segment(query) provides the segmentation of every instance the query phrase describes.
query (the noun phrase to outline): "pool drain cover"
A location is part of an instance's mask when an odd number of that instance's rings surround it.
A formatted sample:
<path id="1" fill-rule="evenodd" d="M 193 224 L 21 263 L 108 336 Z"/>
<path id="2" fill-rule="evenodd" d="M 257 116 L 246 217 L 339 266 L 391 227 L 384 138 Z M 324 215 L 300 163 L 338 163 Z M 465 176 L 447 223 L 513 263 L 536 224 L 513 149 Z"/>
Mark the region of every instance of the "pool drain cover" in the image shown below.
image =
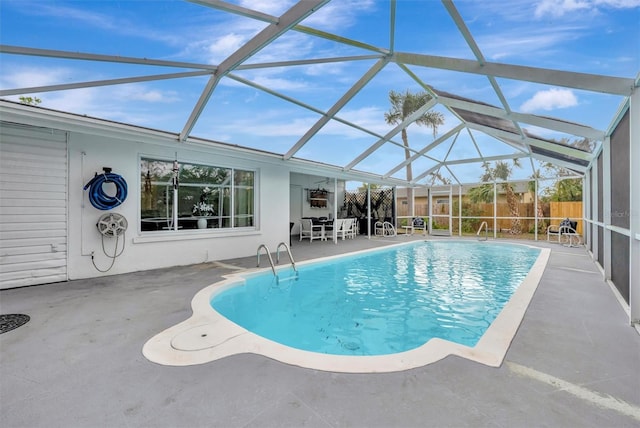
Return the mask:
<path id="1" fill-rule="evenodd" d="M 19 314 L 2 314 L 0 317 L 0 334 L 5 333 L 12 330 L 17 328 L 27 323 L 30 319 L 29 315 Z"/>
<path id="2" fill-rule="evenodd" d="M 354 351 L 360 348 L 360 347 L 357 343 L 351 342 L 342 342 L 341 344 L 343 348 L 347 349 L 348 350 Z"/>

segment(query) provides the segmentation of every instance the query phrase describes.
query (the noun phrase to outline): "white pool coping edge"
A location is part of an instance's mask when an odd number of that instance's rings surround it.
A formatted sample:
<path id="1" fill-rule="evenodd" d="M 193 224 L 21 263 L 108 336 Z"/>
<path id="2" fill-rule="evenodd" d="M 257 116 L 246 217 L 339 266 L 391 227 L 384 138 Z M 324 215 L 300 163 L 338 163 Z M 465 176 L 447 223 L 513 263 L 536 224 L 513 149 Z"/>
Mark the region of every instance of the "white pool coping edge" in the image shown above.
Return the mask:
<path id="1" fill-rule="evenodd" d="M 233 355 L 247 353 L 259 354 L 291 365 L 325 371 L 351 373 L 379 373 L 400 371 L 420 367 L 440 360 L 449 355 L 456 355 L 492 367 L 500 367 L 540 281 L 552 250 L 523 244 L 515 244 L 528 246 L 540 250 L 540 254 L 520 286 L 475 346 L 470 347 L 435 338 L 415 349 L 395 354 L 372 356 L 348 356 L 317 353 L 289 347 L 267 339 L 250 332 L 222 316 L 209 305 L 213 294 L 236 285 L 248 275 L 270 269 L 252 270 L 225 276 L 224 280 L 206 287 L 197 293 L 192 300 L 193 315 L 188 319 L 152 337 L 143 347 L 143 354 L 148 360 L 162 365 L 183 366 L 202 364 Z M 298 266 L 346 256 L 345 254 L 300 262 Z M 359 251 L 348 255 L 379 250 Z"/>

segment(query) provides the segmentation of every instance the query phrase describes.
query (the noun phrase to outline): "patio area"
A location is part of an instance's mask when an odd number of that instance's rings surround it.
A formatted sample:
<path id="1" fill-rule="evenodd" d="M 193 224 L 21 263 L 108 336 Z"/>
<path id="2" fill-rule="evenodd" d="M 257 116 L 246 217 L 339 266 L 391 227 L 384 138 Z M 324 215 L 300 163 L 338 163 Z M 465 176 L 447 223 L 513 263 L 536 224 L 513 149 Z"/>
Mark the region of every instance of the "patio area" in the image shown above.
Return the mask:
<path id="1" fill-rule="evenodd" d="M 630 427 L 640 425 L 640 373 L 637 365 L 640 352 L 640 337 L 584 246 L 571 248 L 542 241 L 531 244 L 552 249 L 551 258 L 523 321 L 500 368 L 491 368 L 452 355 L 434 364 L 402 372 L 382 374 L 348 374 L 324 372 L 291 366 L 257 355 L 243 354 L 196 366 L 174 367 L 157 365 L 145 359 L 140 349 L 149 338 L 191 316 L 190 299 L 201 289 L 237 269 L 255 269 L 255 257 L 0 291 L 1 313 L 27 314 L 32 318 L 26 325 L 0 335 L 0 426 L 7 427 L 369 427 L 469 426 Z M 292 242 L 292 254 L 297 261 L 423 238 L 416 235 L 367 239 L 363 237 L 337 242 Z M 261 267 L 269 267 L 265 256 Z"/>

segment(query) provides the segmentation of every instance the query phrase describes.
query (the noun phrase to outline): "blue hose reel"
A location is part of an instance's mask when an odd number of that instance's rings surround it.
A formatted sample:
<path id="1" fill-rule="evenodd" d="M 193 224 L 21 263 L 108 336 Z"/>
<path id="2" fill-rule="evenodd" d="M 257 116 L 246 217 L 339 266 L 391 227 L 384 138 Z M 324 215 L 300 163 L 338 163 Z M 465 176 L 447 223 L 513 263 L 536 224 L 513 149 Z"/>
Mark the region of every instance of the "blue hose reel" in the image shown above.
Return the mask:
<path id="1" fill-rule="evenodd" d="M 111 168 L 103 168 L 104 172 L 101 174 L 97 174 L 82 188 L 85 190 L 89 189 L 88 197 L 92 205 L 99 210 L 109 210 L 118 206 L 123 203 L 127 196 L 127 184 L 125 180 L 122 176 L 111 172 Z M 116 186 L 116 194 L 113 196 L 108 195 L 103 188 L 103 184 L 112 183 Z"/>

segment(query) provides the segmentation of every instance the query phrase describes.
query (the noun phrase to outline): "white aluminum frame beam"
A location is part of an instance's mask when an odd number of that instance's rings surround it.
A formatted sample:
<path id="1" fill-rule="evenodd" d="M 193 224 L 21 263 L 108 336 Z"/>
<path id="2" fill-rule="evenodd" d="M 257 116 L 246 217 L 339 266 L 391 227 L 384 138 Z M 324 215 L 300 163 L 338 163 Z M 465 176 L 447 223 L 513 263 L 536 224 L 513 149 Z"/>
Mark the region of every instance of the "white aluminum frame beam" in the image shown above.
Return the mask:
<path id="1" fill-rule="evenodd" d="M 410 163 L 414 161 L 421 156 L 425 156 L 427 152 L 443 143 L 444 142 L 454 135 L 457 135 L 466 125 L 462 123 L 456 126 L 446 133 L 439 137 L 431 143 L 415 154 L 408 159 L 406 159 L 383 175 L 383 177 L 391 177 L 395 173 Z M 437 167 L 441 166 L 443 162 L 439 161 Z"/>
<path id="2" fill-rule="evenodd" d="M 397 0 L 390 0 L 390 11 L 389 34 L 389 51 L 391 54 L 394 50 L 395 43 L 396 13 L 396 8 Z"/>
<path id="3" fill-rule="evenodd" d="M 301 0 L 293 6 L 279 18 L 279 22 L 270 24 L 223 61 L 218 67 L 214 75 L 210 78 L 186 123 L 180 135 L 180 141 L 186 140 L 206 105 L 209 99 L 221 78 L 280 36 L 318 9 L 330 1 L 328 0 Z"/>
<path id="4" fill-rule="evenodd" d="M 344 168 L 348 170 L 352 168 L 370 155 L 390 139 L 416 120 L 435 105 L 437 100 L 432 99 L 417 110 L 386 134 L 382 139 L 380 139 L 357 157 Z M 419 156 L 417 154 L 413 156 Z"/>
<path id="5" fill-rule="evenodd" d="M 218 68 L 214 65 L 162 60 L 132 57 L 97 54 L 56 50 L 32 48 L 8 45 L 0 45 L 0 53 L 44 57 L 105 62 L 143 65 L 181 68 L 200 69 L 214 71 Z"/>
<path id="6" fill-rule="evenodd" d="M 577 165 L 572 163 L 561 160 L 551 157 L 546 156 L 541 154 L 536 154 L 534 153 L 530 155 L 533 158 L 539 160 L 543 162 L 548 162 L 561 167 L 572 170 L 577 171 L 582 175 L 586 172 L 587 168 L 586 166 Z"/>
<path id="7" fill-rule="evenodd" d="M 588 126 L 535 115 L 515 112 L 507 112 L 501 108 L 443 96 L 438 96 L 438 102 L 445 106 L 453 108 L 458 108 L 487 115 L 493 117 L 508 120 L 527 123 L 531 125 L 585 138 L 601 141 L 605 135 L 605 131 L 592 128 Z"/>
<path id="8" fill-rule="evenodd" d="M 0 96 L 5 96 L 46 92 L 77 89 L 82 88 L 97 87 L 124 84 L 172 79 L 194 77 L 207 75 L 211 75 L 212 71 L 194 71 L 187 72 L 153 75 L 135 77 L 112 79 L 95 81 L 81 82 L 66 84 L 50 85 L 46 86 L 21 88 L 5 90 L 0 90 Z"/>
<path id="9" fill-rule="evenodd" d="M 273 24 L 278 24 L 279 20 L 278 17 L 247 8 L 234 4 L 218 0 L 186 0 L 192 3 L 212 8 L 259 20 Z"/>
<path id="10" fill-rule="evenodd" d="M 340 62 L 347 62 L 367 60 L 378 60 L 386 55 L 374 54 L 370 54 L 368 55 L 360 55 L 341 57 L 318 58 L 310 59 L 291 60 L 274 62 L 243 64 L 239 66 L 234 70 L 238 71 L 272 68 L 276 68 L 293 66 L 308 65 L 322 64 Z"/>
<path id="11" fill-rule="evenodd" d="M 451 165 L 457 165 L 471 163 L 482 163 L 503 160 L 519 159 L 524 158 L 528 158 L 532 155 L 524 153 L 514 153 L 512 154 L 498 155 L 487 157 L 472 158 L 443 161 L 442 164 L 446 166 Z"/>
<path id="12" fill-rule="evenodd" d="M 634 87 L 634 79 L 565 71 L 548 69 L 526 66 L 488 62 L 481 64 L 474 60 L 445 57 L 413 53 L 393 52 L 392 61 L 400 63 L 461 72 L 481 75 L 498 77 L 521 81 L 525 81 L 571 88 L 616 95 L 629 96 Z"/>
<path id="13" fill-rule="evenodd" d="M 187 0 L 194 3 L 251 18 L 272 24 L 278 24 L 280 20 L 278 17 L 243 7 L 218 0 Z M 301 25 L 295 25 L 290 29 L 310 35 L 334 41 L 339 43 L 372 51 L 385 55 L 390 54 L 389 50 L 381 48 L 320 30 Z"/>
<path id="14" fill-rule="evenodd" d="M 527 137 L 521 140 L 532 146 L 551 151 L 564 155 L 569 156 L 589 162 L 591 161 L 593 157 L 591 153 L 587 152 L 571 147 L 545 141 L 532 137 Z M 495 138 L 510 140 L 518 140 L 518 135 L 513 133 L 473 123 L 467 123 L 466 125 L 470 128 L 483 132 Z"/>
<path id="15" fill-rule="evenodd" d="M 293 98 L 270 89 L 251 81 L 238 76 L 230 72 L 226 77 L 252 87 L 296 105 L 297 105 L 315 113 L 323 116 L 329 113 L 324 111 Z M 352 128 L 380 139 L 384 138 L 382 135 L 341 118 L 337 116 L 333 116 L 333 120 L 339 122 Z M 404 149 L 404 144 L 389 139 L 388 142 Z M 417 152 L 417 150 L 410 148 L 410 151 Z M 437 161 L 437 159 L 426 156 L 430 159 Z"/>
<path id="16" fill-rule="evenodd" d="M 457 9 L 451 0 L 442 0 L 442 2 L 469 46 L 480 64 L 484 65 L 486 61 L 482 53 Z M 511 113 L 511 109 L 497 81 L 494 76 L 488 75 L 487 77 L 495 93 L 501 102 L 507 113 Z M 515 120 L 510 119 L 515 127 L 524 139 L 525 136 L 519 124 Z"/>
<path id="17" fill-rule="evenodd" d="M 326 114 L 313 125 L 284 156 L 284 159 L 289 159 L 298 151 L 327 123 L 374 77 L 385 67 L 389 60 L 385 58 L 386 59 L 380 59 L 329 109 Z"/>

